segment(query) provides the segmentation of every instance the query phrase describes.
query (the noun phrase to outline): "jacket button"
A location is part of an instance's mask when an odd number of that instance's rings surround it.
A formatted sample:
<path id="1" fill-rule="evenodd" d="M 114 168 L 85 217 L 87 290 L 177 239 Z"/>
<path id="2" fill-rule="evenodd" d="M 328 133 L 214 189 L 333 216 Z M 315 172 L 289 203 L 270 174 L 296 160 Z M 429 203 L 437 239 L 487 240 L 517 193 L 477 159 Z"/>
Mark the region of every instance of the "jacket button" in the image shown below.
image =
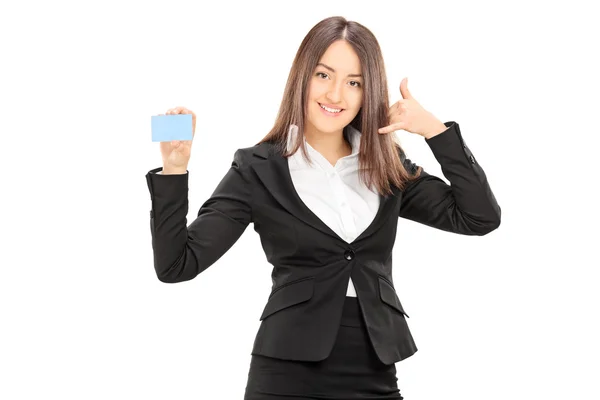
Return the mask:
<path id="1" fill-rule="evenodd" d="M 473 155 L 471 155 L 470 158 L 471 163 L 474 164 L 475 164 L 475 160 Z"/>
<path id="2" fill-rule="evenodd" d="M 352 250 L 349 250 L 344 253 L 345 260 L 351 260 L 353 259 L 355 254 Z"/>

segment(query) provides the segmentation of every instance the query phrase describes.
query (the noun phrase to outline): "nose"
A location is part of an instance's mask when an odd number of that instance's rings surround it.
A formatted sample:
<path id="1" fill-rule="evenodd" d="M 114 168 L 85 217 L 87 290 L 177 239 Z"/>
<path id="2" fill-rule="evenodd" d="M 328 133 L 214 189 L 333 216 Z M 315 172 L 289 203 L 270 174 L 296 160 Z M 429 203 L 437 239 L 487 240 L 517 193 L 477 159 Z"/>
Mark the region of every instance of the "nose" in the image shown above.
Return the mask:
<path id="1" fill-rule="evenodd" d="M 337 84 L 339 83 L 332 82 L 327 92 L 327 99 L 333 104 L 334 104 L 340 101 L 342 96 L 342 83 Z"/>

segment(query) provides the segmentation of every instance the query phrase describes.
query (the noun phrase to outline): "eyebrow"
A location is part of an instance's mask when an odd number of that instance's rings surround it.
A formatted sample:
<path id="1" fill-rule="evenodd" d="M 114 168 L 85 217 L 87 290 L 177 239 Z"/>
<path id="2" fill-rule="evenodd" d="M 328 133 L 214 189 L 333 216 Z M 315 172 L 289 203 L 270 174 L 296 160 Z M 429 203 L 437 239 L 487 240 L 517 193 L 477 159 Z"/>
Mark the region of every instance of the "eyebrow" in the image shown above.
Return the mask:
<path id="1" fill-rule="evenodd" d="M 319 66 L 319 65 L 329 70 L 334 73 L 335 73 L 335 70 L 329 66 L 326 65 L 322 63 L 318 63 L 317 66 Z M 348 77 L 362 77 L 362 75 L 360 74 L 348 74 Z"/>

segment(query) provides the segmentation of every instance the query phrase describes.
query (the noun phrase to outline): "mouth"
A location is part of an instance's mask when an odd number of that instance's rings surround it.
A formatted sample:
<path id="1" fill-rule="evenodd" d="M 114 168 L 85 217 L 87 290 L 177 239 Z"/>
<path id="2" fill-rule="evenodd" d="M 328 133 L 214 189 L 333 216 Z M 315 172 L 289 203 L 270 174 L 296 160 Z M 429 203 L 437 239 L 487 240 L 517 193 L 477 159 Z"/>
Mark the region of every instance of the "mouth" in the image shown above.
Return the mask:
<path id="1" fill-rule="evenodd" d="M 325 115 L 331 116 L 333 117 L 338 116 L 343 113 L 344 109 L 338 108 L 333 108 L 327 107 L 323 105 L 320 103 L 318 103 L 320 108 Z"/>

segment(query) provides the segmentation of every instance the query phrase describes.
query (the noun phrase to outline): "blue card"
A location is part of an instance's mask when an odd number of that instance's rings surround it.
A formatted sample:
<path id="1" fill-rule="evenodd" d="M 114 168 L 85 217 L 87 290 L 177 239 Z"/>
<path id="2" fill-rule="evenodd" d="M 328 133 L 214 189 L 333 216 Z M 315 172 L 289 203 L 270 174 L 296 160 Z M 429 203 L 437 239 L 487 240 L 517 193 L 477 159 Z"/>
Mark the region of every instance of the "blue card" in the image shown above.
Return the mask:
<path id="1" fill-rule="evenodd" d="M 193 137 L 192 132 L 192 114 L 174 114 L 172 115 L 161 115 L 151 116 L 151 120 L 152 142 L 163 142 L 175 140 L 192 140 Z"/>

